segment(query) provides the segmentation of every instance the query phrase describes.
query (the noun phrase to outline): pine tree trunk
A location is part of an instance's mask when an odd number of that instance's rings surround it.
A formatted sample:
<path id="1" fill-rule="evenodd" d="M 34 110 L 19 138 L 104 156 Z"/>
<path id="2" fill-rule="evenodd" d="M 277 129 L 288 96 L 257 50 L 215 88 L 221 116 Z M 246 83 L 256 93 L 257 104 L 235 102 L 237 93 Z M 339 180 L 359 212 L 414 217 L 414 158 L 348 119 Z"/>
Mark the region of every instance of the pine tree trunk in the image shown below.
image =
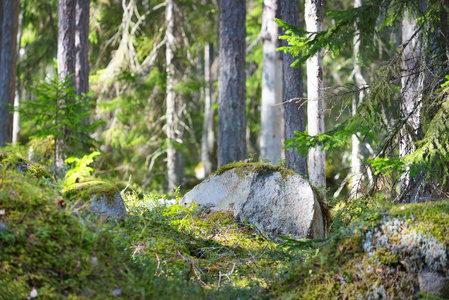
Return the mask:
<path id="1" fill-rule="evenodd" d="M 363 179 L 362 172 L 363 161 L 362 160 L 363 156 L 361 144 L 359 140 L 356 135 L 352 135 L 351 170 L 351 189 L 350 194 L 351 198 L 357 198 L 360 191 L 362 180 Z M 361 31 L 357 30 L 354 37 L 354 79 L 355 87 L 358 89 L 364 88 L 366 86 L 366 82 L 362 74 L 362 69 L 360 65 L 360 32 Z M 364 97 L 364 92 L 363 90 L 359 92 L 358 91 L 354 94 L 352 104 L 352 115 L 355 116 L 357 109 L 362 102 Z M 363 1 L 361 0 L 354 0 L 354 7 L 360 7 Z"/>
<path id="2" fill-rule="evenodd" d="M 58 11 L 58 47 L 57 54 L 58 72 L 61 80 L 64 80 L 66 77 L 75 73 L 75 33 L 76 23 L 75 19 L 76 13 L 76 0 L 59 0 Z M 57 137 L 55 144 L 55 164 L 58 169 L 62 169 L 64 160 L 63 147 L 63 139 Z M 59 101 L 59 109 L 64 109 L 67 104 L 64 98 Z M 73 85 L 76 83 L 72 75 L 71 80 Z M 66 131 L 61 134 L 65 135 Z"/>
<path id="3" fill-rule="evenodd" d="M 211 46 L 209 42 L 205 44 L 204 55 L 204 64 L 205 84 L 204 95 L 205 93 L 205 98 L 204 119 L 203 124 L 202 139 L 201 158 L 203 163 L 205 174 L 206 176 L 212 173 L 214 168 L 214 161 L 213 157 L 215 136 L 214 131 L 214 118 L 212 106 L 213 104 L 211 89 Z"/>
<path id="4" fill-rule="evenodd" d="M 181 185 L 184 175 L 184 161 L 182 151 L 175 146 L 182 142 L 178 129 L 179 125 L 179 120 L 177 108 L 175 88 L 176 84 L 176 69 L 174 63 L 174 54 L 176 50 L 174 31 L 175 27 L 174 4 L 173 0 L 166 0 L 166 71 L 167 75 L 166 84 L 166 131 L 168 143 L 167 144 L 167 158 L 168 180 L 168 189 L 171 190 Z"/>
<path id="5" fill-rule="evenodd" d="M 307 61 L 307 76 L 308 88 L 307 86 L 308 100 L 307 104 L 308 112 L 308 131 L 311 136 L 324 132 L 324 110 L 325 106 L 324 102 L 323 83 L 323 69 L 322 52 L 320 51 Z M 324 195 L 326 187 L 325 166 L 325 152 L 322 146 L 318 146 L 309 150 L 309 175 L 313 185 L 319 189 Z M 306 30 L 311 33 L 322 31 L 323 9 L 322 0 L 306 0 L 305 5 L 305 10 Z"/>
<path id="6" fill-rule="evenodd" d="M 13 116 L 8 105 L 13 105 L 14 103 L 16 84 L 17 60 L 17 43 L 18 21 L 20 2 L 16 0 L 3 0 L 3 16 L 1 26 L 0 61 L 0 146 L 4 146 L 7 143 L 12 142 L 12 134 Z"/>
<path id="7" fill-rule="evenodd" d="M 76 7 L 76 24 L 75 41 L 76 53 L 75 76 L 76 90 L 78 95 L 87 94 L 89 90 L 89 63 L 88 59 L 89 41 L 89 16 L 90 0 L 77 0 Z"/>
<path id="8" fill-rule="evenodd" d="M 293 139 L 295 131 L 299 131 L 304 132 L 306 128 L 306 121 L 303 102 L 303 89 L 302 68 L 294 68 L 290 66 L 297 58 L 288 53 L 283 53 L 283 84 L 284 90 L 283 94 L 285 125 L 285 139 Z M 294 149 L 292 148 L 285 151 L 286 167 L 293 170 L 306 177 L 308 177 L 307 166 L 307 158 L 302 156 Z M 290 24 L 299 27 L 299 13 L 298 2 L 295 0 L 281 0 L 281 19 Z M 283 42 L 283 46 L 287 46 L 288 42 L 284 40 Z"/>
<path id="9" fill-rule="evenodd" d="M 274 19 L 276 16 L 277 4 L 278 0 L 264 0 L 264 4 L 262 18 L 262 30 L 261 34 L 263 41 L 263 60 L 262 83 L 261 121 L 260 142 L 260 146 L 261 158 L 269 159 L 272 164 L 276 164 L 281 157 L 281 151 L 283 138 L 281 126 L 282 124 L 282 111 L 281 106 L 282 100 L 279 96 L 279 89 L 282 89 L 282 82 L 275 81 L 282 77 L 278 74 L 283 71 L 278 68 L 278 63 L 277 54 L 278 26 Z"/>
<path id="10" fill-rule="evenodd" d="M 245 47 L 246 27 L 245 23 L 246 9 L 244 0 L 221 0 L 220 19 L 220 63 L 219 86 L 219 97 L 218 152 L 218 167 L 222 166 L 234 161 L 244 160 L 247 154 L 246 151 L 246 90 L 245 83 L 246 79 L 245 72 Z"/>

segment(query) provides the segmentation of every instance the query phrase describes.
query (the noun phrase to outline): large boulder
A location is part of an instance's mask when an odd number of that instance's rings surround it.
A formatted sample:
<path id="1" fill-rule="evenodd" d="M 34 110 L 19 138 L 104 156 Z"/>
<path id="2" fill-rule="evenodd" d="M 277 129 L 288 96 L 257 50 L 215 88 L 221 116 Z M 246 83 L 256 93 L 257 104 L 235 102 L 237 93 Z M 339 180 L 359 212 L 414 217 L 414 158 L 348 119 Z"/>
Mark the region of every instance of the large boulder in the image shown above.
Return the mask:
<path id="1" fill-rule="evenodd" d="M 325 237 L 326 212 L 320 201 L 318 196 L 309 182 L 299 175 L 288 169 L 259 163 L 233 163 L 224 167 L 198 185 L 185 195 L 180 204 L 197 203 L 200 207 L 216 211 L 221 210 L 225 211 L 230 210 L 236 219 L 245 220 L 270 236 L 289 235 L 298 238 L 321 238 Z"/>
<path id="2" fill-rule="evenodd" d="M 73 203 L 83 214 L 112 218 L 120 218 L 126 216 L 126 209 L 123 200 L 117 187 L 110 183 L 98 180 L 72 184 L 60 192 Z"/>

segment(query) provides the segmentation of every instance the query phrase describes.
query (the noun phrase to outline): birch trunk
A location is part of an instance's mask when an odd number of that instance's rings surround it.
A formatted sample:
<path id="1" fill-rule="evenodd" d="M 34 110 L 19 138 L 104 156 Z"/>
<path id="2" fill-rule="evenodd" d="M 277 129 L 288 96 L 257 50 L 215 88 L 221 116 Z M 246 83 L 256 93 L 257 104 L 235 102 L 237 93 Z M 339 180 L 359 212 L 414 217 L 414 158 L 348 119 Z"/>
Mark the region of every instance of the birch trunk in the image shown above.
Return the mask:
<path id="1" fill-rule="evenodd" d="M 303 85 L 302 72 L 301 68 L 294 68 L 289 66 L 295 61 L 296 57 L 292 57 L 291 53 L 283 53 L 283 85 L 284 89 L 283 94 L 285 125 L 285 139 L 293 139 L 295 131 L 299 131 L 304 132 L 306 127 L 306 121 L 303 102 Z M 286 167 L 293 170 L 306 177 L 308 177 L 307 166 L 307 157 L 300 157 L 300 154 L 292 148 L 285 150 Z M 298 2 L 295 0 L 283 0 L 280 2 L 281 8 L 280 18 L 288 23 L 299 27 L 299 13 Z M 284 40 L 282 45 L 287 46 L 288 42 Z"/>
<path id="2" fill-rule="evenodd" d="M 359 140 L 356 135 L 352 135 L 351 169 L 351 173 L 352 177 L 351 184 L 351 189 L 350 194 L 351 198 L 357 198 L 360 191 L 361 185 L 363 178 L 362 172 L 363 160 L 362 146 Z M 360 32 L 361 31 L 357 30 L 354 37 L 354 81 L 356 89 L 360 89 L 366 87 L 366 82 L 362 74 L 362 69 L 360 65 Z M 364 97 L 364 91 L 360 90 L 355 93 L 353 97 L 352 106 L 352 115 L 355 115 L 359 106 L 362 102 Z M 356 8 L 361 6 L 363 2 L 362 0 L 354 0 L 354 6 Z"/>
<path id="3" fill-rule="evenodd" d="M 234 161 L 244 160 L 246 156 L 246 104 L 245 47 L 246 27 L 245 23 L 246 9 L 244 0 L 221 0 L 220 19 L 220 63 L 219 86 L 219 102 L 218 147 L 218 167 L 222 166 Z"/>
<path id="4" fill-rule="evenodd" d="M 203 123 L 201 156 L 206 176 L 212 173 L 214 168 L 213 158 L 215 134 L 214 133 L 214 117 L 212 107 L 213 104 L 211 90 L 211 48 L 209 42 L 205 44 L 204 55 L 204 63 L 205 85 L 204 91 L 205 97 L 204 119 Z"/>
<path id="5" fill-rule="evenodd" d="M 277 56 L 278 24 L 274 21 L 278 4 L 278 0 L 264 0 L 264 4 L 262 18 L 262 27 L 261 34 L 263 41 L 263 59 L 262 82 L 261 122 L 260 141 L 260 146 L 261 158 L 265 159 L 269 159 L 272 164 L 276 164 L 281 157 L 281 151 L 283 138 L 282 131 L 282 114 L 281 105 L 282 101 L 280 91 L 282 91 L 282 81 L 276 81 L 283 77 L 279 74 L 283 70 L 278 68 L 278 61 Z"/>
<path id="6" fill-rule="evenodd" d="M 9 105 L 13 105 L 15 96 L 16 84 L 17 58 L 17 43 L 18 21 L 20 2 L 16 0 L 2 0 L 3 7 L 1 8 L 3 14 L 1 26 L 0 55 L 0 147 L 12 142 L 13 115 L 11 114 Z"/>
<path id="7" fill-rule="evenodd" d="M 166 118 L 167 150 L 168 187 L 169 191 L 181 185 L 184 175 L 184 163 L 183 154 L 177 145 L 181 145 L 182 141 L 179 129 L 179 119 L 177 109 L 175 87 L 177 82 L 175 74 L 176 70 L 174 63 L 174 54 L 176 50 L 174 31 L 175 26 L 174 5 L 174 0 L 166 0 L 166 71 L 167 75 L 166 84 Z"/>
<path id="8" fill-rule="evenodd" d="M 324 132 L 324 110 L 325 106 L 324 102 L 323 85 L 323 71 L 322 50 L 307 61 L 307 79 L 308 85 L 307 89 L 308 97 L 308 101 L 307 105 L 308 111 L 308 131 L 311 136 Z M 325 171 L 325 152 L 322 146 L 318 146 L 309 150 L 309 175 L 313 185 L 319 189 L 325 197 L 326 182 Z M 305 5 L 305 12 L 306 30 L 312 34 L 316 32 L 322 31 L 323 11 L 323 5 L 322 0 L 306 0 Z"/>
<path id="9" fill-rule="evenodd" d="M 416 148 L 412 141 L 417 139 L 421 125 L 421 118 L 420 113 L 422 94 L 422 53 L 422 39 L 420 34 L 415 34 L 419 27 L 416 21 L 416 16 L 411 16 L 406 10 L 402 23 L 402 42 L 405 47 L 403 51 L 402 66 L 403 74 L 401 80 L 401 88 L 402 98 L 401 109 L 406 119 L 406 125 L 401 130 L 399 144 L 399 153 L 400 157 L 404 157 L 414 152 Z M 415 189 L 414 185 L 408 171 L 401 176 L 399 189 L 403 199 L 407 202 L 411 201 L 412 195 L 409 193 L 411 188 Z"/>
<path id="10" fill-rule="evenodd" d="M 20 79 L 16 78 L 16 90 L 14 100 L 13 126 L 12 135 L 12 143 L 15 144 L 17 143 L 20 129 L 20 115 L 18 109 L 19 109 L 20 101 L 20 90 L 19 92 L 20 86 L 19 80 Z M 21 48 L 20 47 L 20 43 L 22 35 L 22 21 L 24 12 L 22 8 L 19 13 L 18 23 L 17 44 L 17 60 L 18 62 L 21 58 L 20 52 Z"/>

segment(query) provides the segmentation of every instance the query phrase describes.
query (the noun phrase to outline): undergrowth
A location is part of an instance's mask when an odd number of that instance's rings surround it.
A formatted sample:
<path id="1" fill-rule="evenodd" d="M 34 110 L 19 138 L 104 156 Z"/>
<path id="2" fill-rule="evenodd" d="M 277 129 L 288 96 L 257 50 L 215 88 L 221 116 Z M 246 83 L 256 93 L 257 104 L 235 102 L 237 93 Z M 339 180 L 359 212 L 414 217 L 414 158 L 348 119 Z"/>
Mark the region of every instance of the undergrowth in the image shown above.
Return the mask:
<path id="1" fill-rule="evenodd" d="M 74 212 L 69 198 L 64 198 L 56 185 L 47 178 L 12 164 L 2 164 L 0 172 L 0 299 L 24 299 L 36 296 L 42 299 L 108 299 L 112 298 L 133 299 L 264 299 L 268 298 L 289 299 L 362 299 L 417 298 L 415 277 L 410 268 L 422 268 L 425 264 L 439 272 L 447 272 L 449 226 L 448 201 L 400 206 L 389 206 L 377 198 L 343 202 L 334 207 L 331 231 L 325 240 L 299 240 L 283 237 L 284 243 L 275 243 L 248 223 L 236 221 L 229 212 L 206 212 L 198 208 L 178 205 L 179 196 L 169 200 L 165 195 L 137 193 L 131 190 L 123 195 L 128 214 L 125 218 L 119 220 L 80 216 Z M 427 292 L 426 297 L 434 297 Z"/>
<path id="2" fill-rule="evenodd" d="M 277 244 L 258 234 L 247 224 L 239 223 L 227 212 L 203 213 L 197 208 L 186 208 L 161 195 L 128 193 L 124 197 L 129 215 L 121 221 L 105 220 L 97 218 L 84 218 L 72 212 L 67 198 L 63 198 L 57 189 L 45 181 L 30 174 L 2 168 L 0 172 L 0 249 L 0 299 L 24 299 L 35 293 L 42 299 L 66 298 L 75 299 L 104 299 L 114 297 L 126 299 L 198 299 L 263 298 L 268 295 L 275 281 L 286 272 L 291 262 L 306 258 L 312 252 L 308 249 L 294 249 Z"/>

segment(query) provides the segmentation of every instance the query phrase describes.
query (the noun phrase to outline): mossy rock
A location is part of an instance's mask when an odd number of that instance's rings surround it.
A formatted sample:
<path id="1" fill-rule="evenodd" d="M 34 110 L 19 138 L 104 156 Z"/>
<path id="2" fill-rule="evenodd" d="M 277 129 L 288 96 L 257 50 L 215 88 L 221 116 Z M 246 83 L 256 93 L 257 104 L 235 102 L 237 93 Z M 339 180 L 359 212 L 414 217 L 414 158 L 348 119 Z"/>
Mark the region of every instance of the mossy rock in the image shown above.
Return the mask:
<path id="1" fill-rule="evenodd" d="M 184 196 L 180 203 L 185 206 L 194 203 L 207 210 L 216 211 L 231 211 L 236 219 L 244 220 L 255 226 L 261 231 L 273 238 L 287 235 L 296 238 L 309 238 L 316 239 L 325 237 L 325 231 L 327 220 L 327 210 L 322 204 L 316 191 L 308 181 L 298 174 L 288 169 L 279 166 L 275 166 L 265 163 L 254 163 L 234 162 L 223 167 L 194 188 Z"/>
<path id="2" fill-rule="evenodd" d="M 106 222 L 86 222 L 75 216 L 70 208 L 61 208 L 62 199 L 58 191 L 31 175 L 13 170 L 0 171 L 0 299 L 31 299 L 30 292 L 37 293 L 37 299 L 197 299 L 202 299 L 201 289 L 185 281 L 182 275 L 169 277 L 164 275 L 156 276 L 157 264 L 154 257 L 143 257 L 138 263 L 133 257 L 133 240 L 127 237 L 117 224 Z M 133 223 L 128 226 L 132 228 L 137 224 Z"/>
<path id="3" fill-rule="evenodd" d="M 324 244 L 314 258 L 290 270 L 287 278 L 279 283 L 275 293 L 279 298 L 312 299 L 417 299 L 422 295 L 426 297 L 432 295 L 449 300 L 449 200 L 437 202 L 394 206 L 386 210 L 377 212 L 364 218 L 348 228 L 343 229 Z"/>
<path id="4" fill-rule="evenodd" d="M 209 176 L 210 177 L 214 175 L 220 175 L 229 170 L 236 169 L 238 175 L 243 178 L 251 172 L 256 172 L 262 174 L 272 172 L 279 172 L 284 180 L 286 180 L 288 176 L 297 175 L 295 172 L 289 169 L 279 166 L 272 165 L 267 163 L 262 163 L 258 162 L 250 163 L 240 161 L 238 162 L 233 162 L 223 166 Z"/>
<path id="5" fill-rule="evenodd" d="M 72 184 L 60 192 L 73 203 L 78 208 L 83 212 L 92 215 L 96 215 L 106 217 L 120 218 L 126 216 L 126 209 L 123 200 L 117 187 L 110 183 L 98 180 Z"/>
<path id="6" fill-rule="evenodd" d="M 4 168 L 12 170 L 16 170 L 22 173 L 28 173 L 38 178 L 44 178 L 54 180 L 53 176 L 48 172 L 46 168 L 41 165 L 34 163 L 15 154 L 3 152 L 0 152 L 0 164 L 1 168 Z"/>

